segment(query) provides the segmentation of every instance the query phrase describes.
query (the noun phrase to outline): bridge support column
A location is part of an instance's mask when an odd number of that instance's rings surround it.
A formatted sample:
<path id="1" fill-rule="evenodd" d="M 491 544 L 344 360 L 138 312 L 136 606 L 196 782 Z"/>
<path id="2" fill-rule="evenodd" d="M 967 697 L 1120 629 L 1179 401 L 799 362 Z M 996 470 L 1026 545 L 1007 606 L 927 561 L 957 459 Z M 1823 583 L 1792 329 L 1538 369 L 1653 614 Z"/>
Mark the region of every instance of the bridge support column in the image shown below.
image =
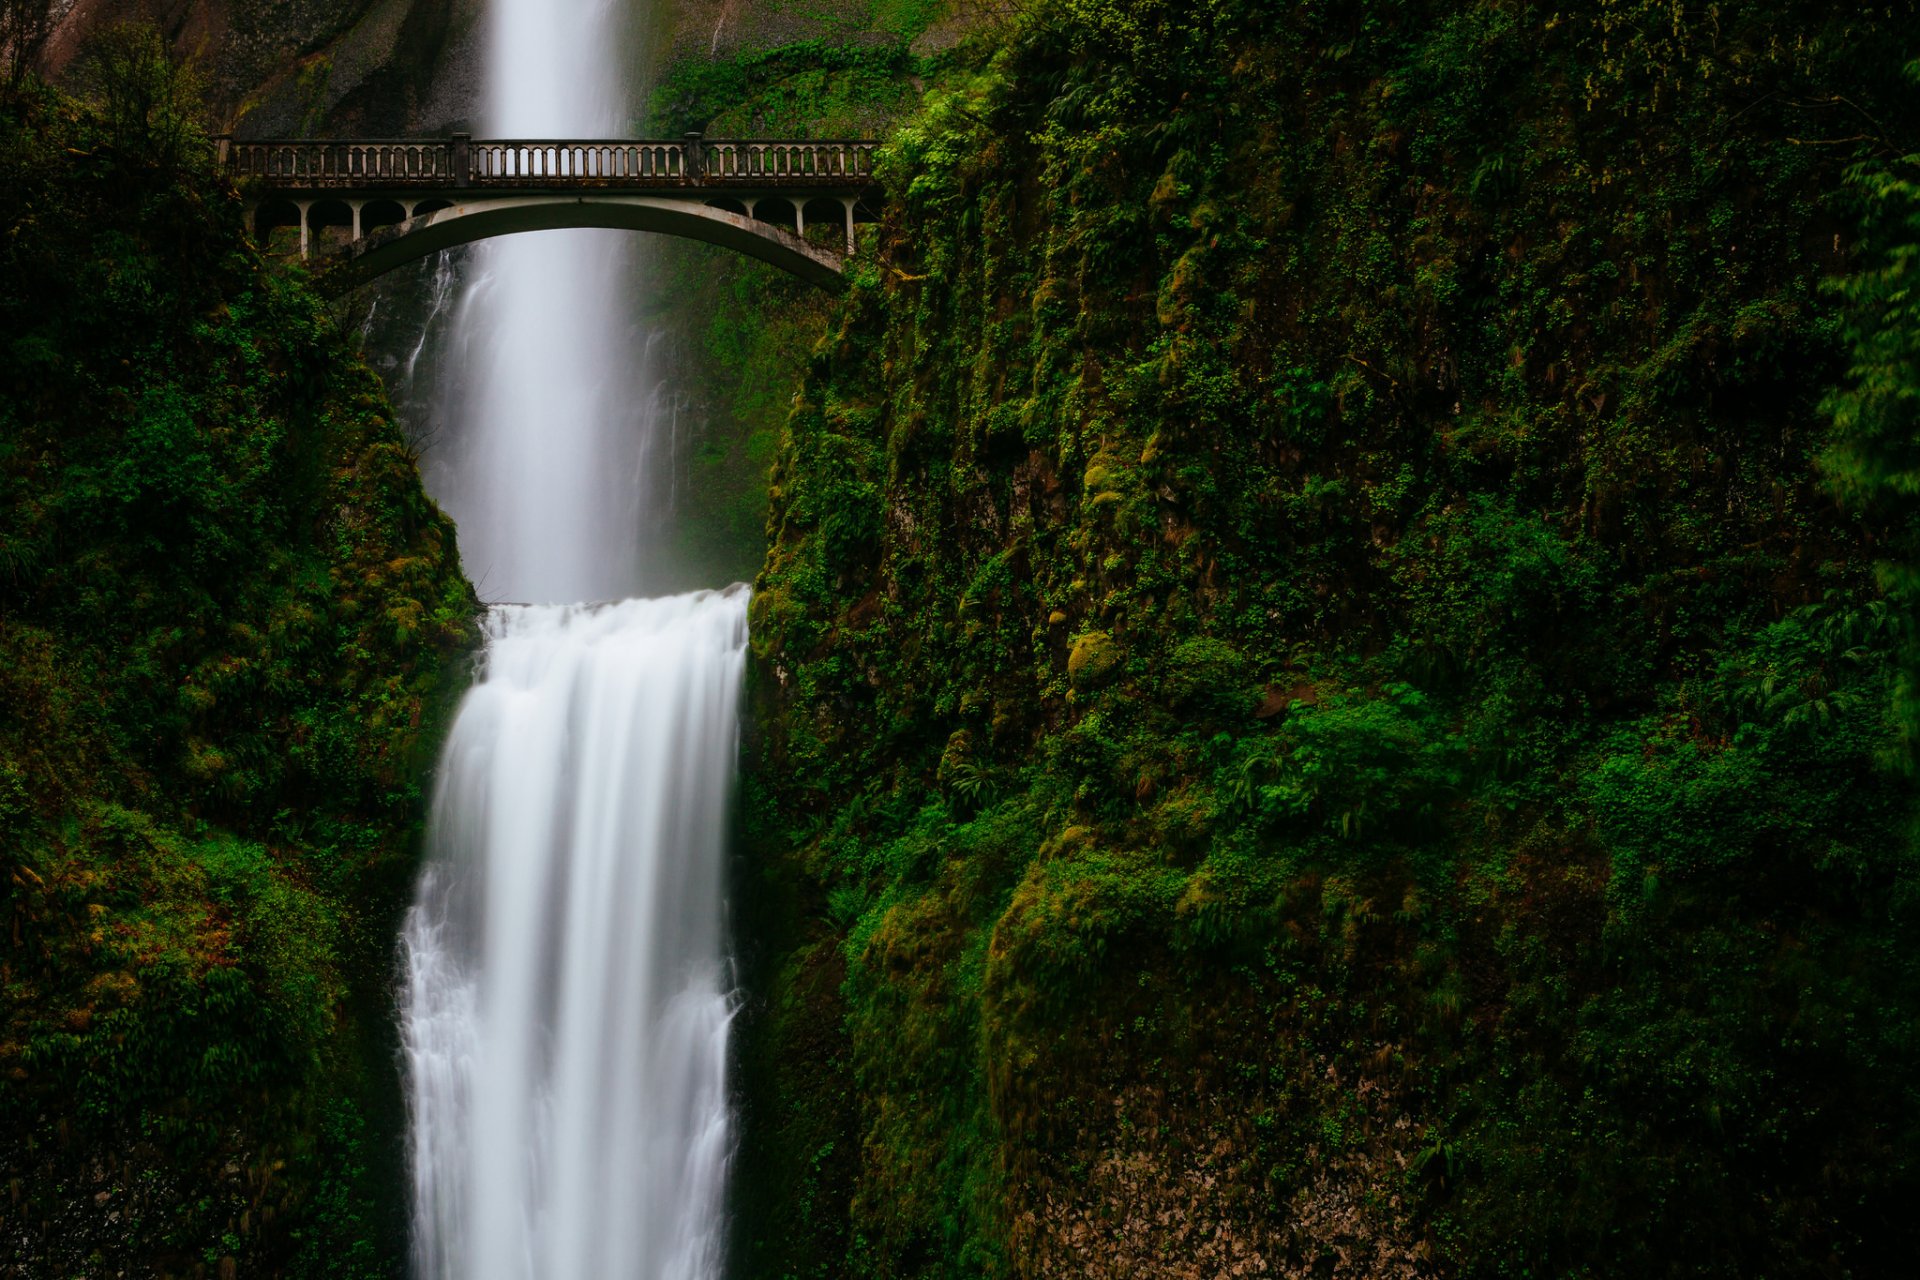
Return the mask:
<path id="1" fill-rule="evenodd" d="M 309 220 L 309 214 L 313 201 L 296 202 L 299 213 L 300 223 L 300 255 L 303 260 L 310 258 L 311 242 L 311 232 Z"/>
<path id="2" fill-rule="evenodd" d="M 842 197 L 841 201 L 845 209 L 845 235 L 846 253 L 850 258 L 855 250 L 855 210 L 857 199 L 852 197 Z"/>
<path id="3" fill-rule="evenodd" d="M 352 220 L 352 240 L 358 242 L 362 237 L 362 210 L 366 201 L 351 201 L 350 205 Z"/>

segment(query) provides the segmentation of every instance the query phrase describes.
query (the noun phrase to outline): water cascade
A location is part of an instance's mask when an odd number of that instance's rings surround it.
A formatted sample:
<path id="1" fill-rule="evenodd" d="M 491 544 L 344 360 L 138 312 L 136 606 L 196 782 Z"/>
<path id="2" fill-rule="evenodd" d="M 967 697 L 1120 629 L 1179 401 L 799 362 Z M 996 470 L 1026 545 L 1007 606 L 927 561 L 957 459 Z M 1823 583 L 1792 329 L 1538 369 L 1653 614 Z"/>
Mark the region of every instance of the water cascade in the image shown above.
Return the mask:
<path id="1" fill-rule="evenodd" d="M 725 1065 L 731 1002 L 723 935 L 722 858 L 746 640 L 746 590 L 665 599 L 499 605 L 491 611 L 481 673 L 458 713 L 435 786 L 427 865 L 405 927 L 403 1032 L 411 1109 L 415 1270 L 423 1280 L 710 1280 L 719 1271 L 722 1201 L 731 1140 Z M 649 344 L 624 317 L 620 233 L 550 232 L 498 240 L 480 249 L 455 320 L 448 422 L 427 477 L 459 520 L 464 560 L 486 597 L 531 602 L 610 600 L 633 594 L 642 575 L 643 471 L 663 450 L 650 442 L 644 367 Z M 626 131 L 617 8 L 603 0 L 494 0 L 488 130 L 502 136 L 615 136 Z"/>
<path id="2" fill-rule="evenodd" d="M 620 231 L 571 231 L 506 237 L 477 247 L 466 292 L 454 318 L 450 358 L 439 382 L 451 438 L 429 454 L 428 480 L 460 527 L 463 564 L 485 599 L 561 603 L 632 595 L 642 579 L 640 548 L 656 345 L 633 322 L 634 236 Z M 490 136 L 527 139 L 619 137 L 632 131 L 622 52 L 628 45 L 621 7 L 610 0 L 489 0 L 492 26 L 484 129 Z"/>

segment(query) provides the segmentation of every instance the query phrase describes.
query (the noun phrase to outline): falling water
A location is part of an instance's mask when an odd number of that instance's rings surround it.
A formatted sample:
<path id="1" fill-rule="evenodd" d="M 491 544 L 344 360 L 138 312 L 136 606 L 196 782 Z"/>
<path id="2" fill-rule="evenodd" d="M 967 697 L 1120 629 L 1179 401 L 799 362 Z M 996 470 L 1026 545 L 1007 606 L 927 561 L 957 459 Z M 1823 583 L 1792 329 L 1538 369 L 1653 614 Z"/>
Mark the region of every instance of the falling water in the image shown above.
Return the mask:
<path id="1" fill-rule="evenodd" d="M 580 230 L 512 236 L 479 245 L 455 324 L 442 392 L 462 439 L 430 460 L 429 477 L 460 527 L 463 562 L 485 599 L 544 602 L 616 599 L 633 594 L 641 581 L 642 458 L 647 446 L 654 343 L 633 322 L 634 237 L 619 231 Z M 623 13 L 612 0 L 490 0 L 492 25 L 485 130 L 493 136 L 524 139 L 618 137 L 630 133 Z"/>
<path id="2" fill-rule="evenodd" d="M 468 1280 L 543 1277 L 697 1280 L 714 1274 L 729 1131 L 724 1067 L 729 1006 L 721 934 L 721 847 L 746 633 L 744 588 L 602 606 L 509 606 L 492 614 L 484 674 L 459 713 L 431 818 L 434 849 L 405 935 L 410 1000 L 405 1031 L 412 1081 L 417 1270 L 426 1277 Z"/>
<path id="3" fill-rule="evenodd" d="M 746 590 L 739 588 L 666 599 L 500 605 L 490 612 L 481 674 L 460 709 L 438 773 L 426 869 L 405 927 L 403 1032 L 411 1108 L 415 1270 L 425 1280 L 712 1280 L 719 1268 L 722 1201 L 731 1138 L 725 1066 L 731 999 L 724 950 L 721 869 L 746 638 Z M 547 231 L 483 245 L 455 321 L 449 358 L 460 393 L 445 400 L 428 479 L 459 520 L 463 558 L 486 596 L 542 603 L 631 596 L 642 579 L 645 473 L 675 449 L 671 423 L 654 430 L 644 368 L 650 345 L 626 319 L 619 233 Z M 508 137 L 609 136 L 625 132 L 616 9 L 602 0 L 494 0 L 489 130 Z"/>

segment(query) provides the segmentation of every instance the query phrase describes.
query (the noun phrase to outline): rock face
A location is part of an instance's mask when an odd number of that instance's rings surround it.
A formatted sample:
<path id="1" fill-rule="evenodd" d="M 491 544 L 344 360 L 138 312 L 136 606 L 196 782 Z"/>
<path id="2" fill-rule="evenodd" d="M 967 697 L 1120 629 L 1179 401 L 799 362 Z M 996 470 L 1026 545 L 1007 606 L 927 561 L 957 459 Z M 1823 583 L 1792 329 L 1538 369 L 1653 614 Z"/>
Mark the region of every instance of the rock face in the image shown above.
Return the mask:
<path id="1" fill-rule="evenodd" d="M 480 89 L 483 0 L 64 0 L 56 5 L 57 25 L 43 57 L 44 70 L 58 81 L 75 73 L 91 35 L 120 22 L 153 22 L 180 57 L 196 59 L 207 74 L 215 124 L 242 136 L 265 137 L 337 132 L 368 136 L 444 131 L 473 127 Z M 914 7 L 895 21 L 856 0 L 827 0 L 805 8 L 767 0 L 681 0 L 650 9 L 644 60 L 659 68 L 706 60 L 723 61 L 798 42 L 824 40 L 863 45 L 912 41 L 917 52 L 945 48 L 968 26 L 967 9 L 936 24 Z"/>
<path id="2" fill-rule="evenodd" d="M 1872 21 L 1795 0 L 1683 18 L 1650 0 L 1556 15 L 1442 0 L 1313 8 L 1253 0 L 1079 0 L 1030 7 L 1007 47 L 946 78 L 892 143 L 884 216 L 785 419 L 773 473 L 770 552 L 753 596 L 754 690 L 739 927 L 758 999 L 742 1016 L 742 1272 L 811 1277 L 1581 1277 L 1894 1275 L 1912 1268 L 1916 1051 L 1911 779 L 1873 764 L 1894 733 L 1886 692 L 1906 661 L 1873 576 L 1887 514 L 1836 510 L 1815 454 L 1831 434 L 1819 403 L 1848 364 L 1820 278 L 1854 269 L 1844 171 L 1874 140 L 1812 148 L 1813 104 L 1841 91 L 1899 139 L 1920 135 L 1894 34 L 1920 17 L 1911 1 Z M 1785 52 L 1774 31 L 1807 30 L 1810 56 Z M 1866 635 L 1857 668 L 1828 636 Z"/>
<path id="3" fill-rule="evenodd" d="M 61 15 L 44 57 L 45 70 L 57 80 L 75 73 L 90 35 L 120 22 L 150 21 L 159 27 L 178 56 L 196 59 L 207 74 L 215 124 L 249 137 L 339 131 L 365 136 L 447 130 L 467 124 L 477 95 L 478 58 L 474 55 L 483 0 L 285 0 L 279 3 L 241 3 L 236 0 L 74 0 Z"/>

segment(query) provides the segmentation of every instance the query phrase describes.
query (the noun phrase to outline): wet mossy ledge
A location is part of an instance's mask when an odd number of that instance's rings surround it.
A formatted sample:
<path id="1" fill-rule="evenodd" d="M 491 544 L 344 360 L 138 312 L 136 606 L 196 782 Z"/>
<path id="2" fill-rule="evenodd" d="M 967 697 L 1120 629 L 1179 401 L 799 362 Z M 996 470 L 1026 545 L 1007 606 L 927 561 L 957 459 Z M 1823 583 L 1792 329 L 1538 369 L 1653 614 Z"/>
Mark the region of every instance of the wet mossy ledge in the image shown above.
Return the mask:
<path id="1" fill-rule="evenodd" d="M 298 277 L 267 271 L 244 237 L 239 195 L 217 177 L 178 80 L 150 37 L 131 38 L 104 108 L 29 86 L 0 106 L 0 596 L 0 880 L 7 896 L 0 948 L 0 1275 L 394 1275 L 404 1254 L 403 1121 L 391 1028 L 394 940 L 417 852 L 423 779 L 475 633 L 476 599 L 460 572 L 451 525 L 426 497 L 381 388 Z"/>
<path id="2" fill-rule="evenodd" d="M 958 54 L 886 153 L 887 220 L 812 360 L 778 446 L 765 569 L 757 582 L 740 930 L 754 995 L 743 1022 L 739 1258 L 744 1276 L 1871 1277 L 1911 1269 L 1920 1131 L 1920 958 L 1911 754 L 1920 237 L 1920 15 L 1911 3 L 1842 8 L 1783 0 L 1690 10 L 1644 0 L 1559 11 L 1493 3 L 1053 0 Z"/>

